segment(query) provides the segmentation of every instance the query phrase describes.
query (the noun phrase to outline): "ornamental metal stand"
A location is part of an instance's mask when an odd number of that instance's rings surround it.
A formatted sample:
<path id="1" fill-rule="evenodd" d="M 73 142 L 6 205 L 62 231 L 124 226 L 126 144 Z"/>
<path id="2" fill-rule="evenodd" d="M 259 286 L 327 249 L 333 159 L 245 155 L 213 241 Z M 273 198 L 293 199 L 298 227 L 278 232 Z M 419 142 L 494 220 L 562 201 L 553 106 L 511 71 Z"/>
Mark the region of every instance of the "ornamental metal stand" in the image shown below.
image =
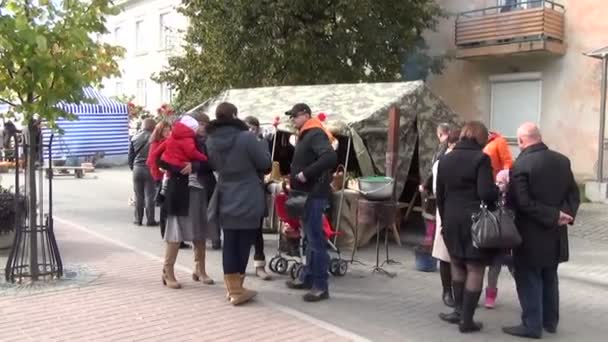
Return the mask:
<path id="1" fill-rule="evenodd" d="M 35 170 L 38 174 L 38 204 L 36 222 L 30 222 L 27 214 L 27 210 L 21 207 L 19 198 L 25 198 L 27 203 L 28 190 L 26 183 L 25 191 L 21 193 L 20 181 L 19 144 L 17 135 L 13 135 L 14 142 L 15 166 L 15 218 L 15 239 L 5 269 L 5 277 L 7 282 L 13 282 L 35 281 L 40 279 L 51 280 L 60 278 L 63 274 L 63 265 L 55 237 L 53 215 L 53 185 L 52 154 L 53 134 L 50 138 L 48 145 L 43 145 L 42 141 L 35 142 L 39 148 L 39 167 Z M 43 146 L 48 154 L 48 212 L 45 213 L 44 184 Z M 28 145 L 23 143 L 24 156 L 28 156 Z M 27 169 L 25 175 L 27 178 Z"/>

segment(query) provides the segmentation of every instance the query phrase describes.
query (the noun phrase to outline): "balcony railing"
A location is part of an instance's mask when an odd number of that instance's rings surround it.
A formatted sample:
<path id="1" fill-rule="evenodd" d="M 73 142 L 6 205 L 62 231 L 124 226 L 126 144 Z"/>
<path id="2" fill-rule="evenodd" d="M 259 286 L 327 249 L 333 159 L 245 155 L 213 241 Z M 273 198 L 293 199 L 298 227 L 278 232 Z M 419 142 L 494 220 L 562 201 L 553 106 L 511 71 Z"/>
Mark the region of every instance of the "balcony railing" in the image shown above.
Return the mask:
<path id="1" fill-rule="evenodd" d="M 565 50 L 564 37 L 564 16 L 565 10 L 563 6 L 552 1 L 540 0 L 533 1 L 517 1 L 509 5 L 492 7 L 460 13 L 456 18 L 455 40 L 458 51 L 458 57 L 465 58 L 542 51 L 554 54 L 564 54 Z"/>

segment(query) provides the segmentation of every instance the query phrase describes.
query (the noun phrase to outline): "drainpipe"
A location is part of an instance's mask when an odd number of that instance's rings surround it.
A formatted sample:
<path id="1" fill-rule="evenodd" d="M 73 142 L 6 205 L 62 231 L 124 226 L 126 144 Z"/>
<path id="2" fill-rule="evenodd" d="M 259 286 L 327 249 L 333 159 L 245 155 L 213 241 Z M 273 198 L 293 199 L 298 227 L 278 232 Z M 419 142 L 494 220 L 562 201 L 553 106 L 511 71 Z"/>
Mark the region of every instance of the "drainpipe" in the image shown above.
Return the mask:
<path id="1" fill-rule="evenodd" d="M 605 131 L 606 109 L 606 97 L 608 78 L 608 55 L 604 55 L 602 59 L 602 68 L 601 91 L 600 118 L 598 145 L 598 173 L 597 171 L 598 182 L 603 182 L 604 178 L 603 170 L 604 162 L 604 149 Z"/>

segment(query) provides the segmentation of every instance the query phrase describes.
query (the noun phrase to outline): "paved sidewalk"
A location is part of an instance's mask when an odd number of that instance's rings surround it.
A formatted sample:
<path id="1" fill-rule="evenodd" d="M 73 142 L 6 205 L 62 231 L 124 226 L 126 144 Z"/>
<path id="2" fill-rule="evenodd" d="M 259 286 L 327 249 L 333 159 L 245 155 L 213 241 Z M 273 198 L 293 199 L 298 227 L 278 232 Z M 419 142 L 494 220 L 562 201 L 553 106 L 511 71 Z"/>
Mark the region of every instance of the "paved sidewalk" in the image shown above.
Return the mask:
<path id="1" fill-rule="evenodd" d="M 234 307 L 226 302 L 223 284 L 208 286 L 193 282 L 183 268 L 177 274 L 184 288 L 180 290 L 170 290 L 162 286 L 160 277 L 161 265 L 158 258 L 121 247 L 69 226 L 61 225 L 58 230 L 63 260 L 67 263 L 77 262 L 98 273 L 98 279 L 74 287 L 47 291 L 37 294 L 3 293 L 0 288 L 0 341 L 206 341 L 349 341 L 357 338 L 339 329 L 307 319 L 304 315 L 295 316 L 279 306 L 266 303 L 262 299 L 241 307 Z"/>

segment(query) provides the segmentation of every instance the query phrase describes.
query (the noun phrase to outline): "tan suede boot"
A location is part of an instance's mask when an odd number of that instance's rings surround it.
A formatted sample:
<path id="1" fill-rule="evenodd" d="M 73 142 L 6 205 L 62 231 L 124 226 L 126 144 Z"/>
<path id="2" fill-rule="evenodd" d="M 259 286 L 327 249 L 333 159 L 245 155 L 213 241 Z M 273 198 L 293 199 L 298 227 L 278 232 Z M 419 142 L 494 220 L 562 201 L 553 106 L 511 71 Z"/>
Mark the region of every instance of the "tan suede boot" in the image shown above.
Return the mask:
<path id="1" fill-rule="evenodd" d="M 163 284 L 169 288 L 174 289 L 179 289 L 182 287 L 178 282 L 175 277 L 174 270 L 174 266 L 177 258 L 180 242 L 166 242 L 166 250 L 164 263 L 162 276 L 162 280 Z"/>
<path id="2" fill-rule="evenodd" d="M 194 252 L 194 256 L 195 264 L 194 270 L 192 276 L 193 281 L 202 281 L 205 285 L 210 285 L 214 284 L 214 280 L 209 277 L 206 273 L 205 266 L 206 247 L 204 241 L 193 241 Z"/>
<path id="3" fill-rule="evenodd" d="M 270 275 L 265 271 L 266 262 L 262 260 L 263 261 L 254 261 L 255 270 L 256 276 L 265 281 L 268 281 L 272 279 Z"/>
<path id="4" fill-rule="evenodd" d="M 240 274 L 237 273 L 233 274 L 227 274 L 224 276 L 225 282 L 228 292 L 230 296 L 230 300 L 231 304 L 235 305 L 239 305 L 247 302 L 257 295 L 257 292 L 255 291 L 243 289 L 242 284 L 242 278 Z"/>

